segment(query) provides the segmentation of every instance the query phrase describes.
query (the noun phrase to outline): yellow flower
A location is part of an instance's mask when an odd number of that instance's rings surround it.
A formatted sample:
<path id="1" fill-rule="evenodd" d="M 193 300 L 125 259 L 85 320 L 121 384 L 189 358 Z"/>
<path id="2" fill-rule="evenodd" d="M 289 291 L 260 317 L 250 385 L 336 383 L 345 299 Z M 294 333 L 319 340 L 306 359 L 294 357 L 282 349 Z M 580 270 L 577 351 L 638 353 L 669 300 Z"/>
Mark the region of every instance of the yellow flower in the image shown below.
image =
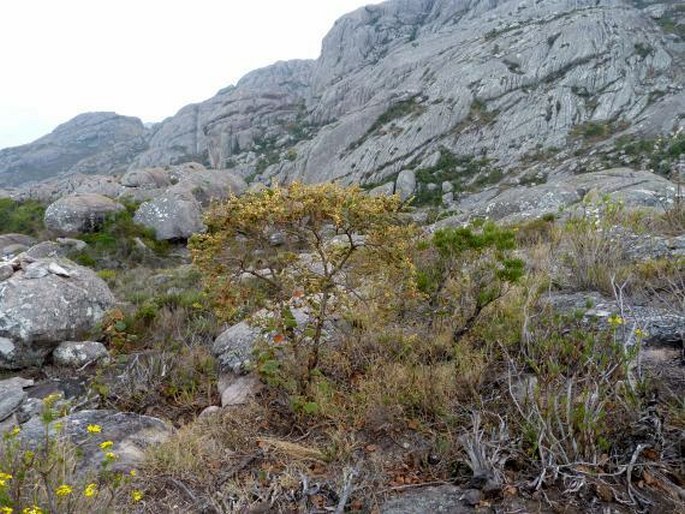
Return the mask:
<path id="1" fill-rule="evenodd" d="M 97 493 L 97 485 L 94 483 L 89 483 L 85 488 L 83 493 L 85 497 L 90 498 L 96 495 Z"/>
<path id="2" fill-rule="evenodd" d="M 7 482 L 13 478 L 11 474 L 3 473 L 5 472 L 0 472 L 0 487 L 5 487 Z"/>
<path id="3" fill-rule="evenodd" d="M 113 452 L 107 452 L 106 454 L 105 452 L 105 457 L 108 461 L 112 461 L 117 459 L 119 457 Z"/>
<path id="4" fill-rule="evenodd" d="M 13 513 L 13 509 L 10 507 L 1 507 L 0 510 L 0 514 L 11 514 Z"/>
<path id="5" fill-rule="evenodd" d="M 96 434 L 101 432 L 102 430 L 102 426 L 95 424 L 96 425 L 90 424 L 87 427 L 87 432 L 91 434 Z"/>
<path id="6" fill-rule="evenodd" d="M 103 442 L 99 445 L 102 450 L 106 450 L 112 447 L 113 446 L 113 442 L 108 440 Z"/>
<path id="7" fill-rule="evenodd" d="M 10 436 L 14 436 L 18 435 L 21 431 L 21 429 L 19 426 L 15 426 L 10 432 L 9 434 Z"/>
<path id="8" fill-rule="evenodd" d="M 73 490 L 72 487 L 66 484 L 61 484 L 55 491 L 55 492 L 57 496 L 62 497 L 67 496 L 71 494 Z"/>
<path id="9" fill-rule="evenodd" d="M 614 328 L 615 328 L 623 324 L 624 322 L 623 318 L 616 314 L 612 314 L 614 315 L 609 316 L 608 320 L 607 320 L 610 325 Z"/>
<path id="10" fill-rule="evenodd" d="M 135 469 L 131 469 L 129 473 L 131 477 L 136 477 L 137 475 L 137 471 Z"/>
<path id="11" fill-rule="evenodd" d="M 143 495 L 142 491 L 136 489 L 131 492 L 131 498 L 133 501 L 134 502 L 138 502 L 143 499 Z"/>
<path id="12" fill-rule="evenodd" d="M 644 339 L 647 335 L 647 333 L 641 329 L 639 328 L 635 330 L 635 334 L 636 338 L 640 339 Z"/>
<path id="13" fill-rule="evenodd" d="M 42 401 L 45 407 L 50 408 L 55 404 L 57 400 L 61 399 L 62 396 L 61 393 L 53 393 L 42 399 Z"/>
<path id="14" fill-rule="evenodd" d="M 27 507 L 22 510 L 22 514 L 44 514 L 44 511 L 39 507 L 35 505 L 31 506 L 33 507 Z"/>

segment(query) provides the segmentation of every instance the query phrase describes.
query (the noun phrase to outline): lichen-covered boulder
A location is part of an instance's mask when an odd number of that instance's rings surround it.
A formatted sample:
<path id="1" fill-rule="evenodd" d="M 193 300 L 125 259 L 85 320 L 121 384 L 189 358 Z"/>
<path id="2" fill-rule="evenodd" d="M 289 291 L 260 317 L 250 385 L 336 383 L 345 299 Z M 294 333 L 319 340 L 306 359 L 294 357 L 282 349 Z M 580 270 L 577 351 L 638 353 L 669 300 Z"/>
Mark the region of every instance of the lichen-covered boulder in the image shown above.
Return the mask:
<path id="1" fill-rule="evenodd" d="M 43 360 L 62 341 L 79 339 L 89 332 L 115 302 L 114 298 L 106 283 L 91 270 L 64 259 L 28 259 L 12 263 L 14 273 L 0 284 L 0 368 L 15 369 L 42 364 Z"/>
<path id="2" fill-rule="evenodd" d="M 62 435 L 66 437 L 80 449 L 77 470 L 81 472 L 96 470 L 102 466 L 104 455 L 99 445 L 105 441 L 113 441 L 110 450 L 117 456 L 109 469 L 126 472 L 140 465 L 143 461 L 145 449 L 150 446 L 160 444 L 167 440 L 173 431 L 172 427 L 158 418 L 131 413 L 106 410 L 85 410 L 68 415 L 53 422 L 49 428 L 51 434 L 57 435 L 56 423 L 60 423 Z M 24 446 L 35 448 L 44 443 L 45 427 L 39 416 L 22 425 L 19 438 Z M 88 432 L 88 425 L 101 427 L 98 433 Z"/>
<path id="3" fill-rule="evenodd" d="M 228 198 L 232 194 L 238 195 L 243 193 L 247 188 L 245 181 L 236 174 L 226 170 L 206 170 L 194 173 L 168 189 L 165 193 L 156 198 L 141 205 L 136 213 L 134 220 L 138 223 L 154 229 L 158 240 L 186 239 L 195 233 L 203 232 L 205 228 L 203 221 L 203 209 L 207 207 L 212 200 L 222 200 Z"/>
<path id="4" fill-rule="evenodd" d="M 122 205 L 111 199 L 101 195 L 92 193 L 76 194 L 61 198 L 50 205 L 45 212 L 44 220 L 47 227 L 61 233 L 72 234 L 92 232 L 102 225 L 106 217 L 124 209 Z"/>

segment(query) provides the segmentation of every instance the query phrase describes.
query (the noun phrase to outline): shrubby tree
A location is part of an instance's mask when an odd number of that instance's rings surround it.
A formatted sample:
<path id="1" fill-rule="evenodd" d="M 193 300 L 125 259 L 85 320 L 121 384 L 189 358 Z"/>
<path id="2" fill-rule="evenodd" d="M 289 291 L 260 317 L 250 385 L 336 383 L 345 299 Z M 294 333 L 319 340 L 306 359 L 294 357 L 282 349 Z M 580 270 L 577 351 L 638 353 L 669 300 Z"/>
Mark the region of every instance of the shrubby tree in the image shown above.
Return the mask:
<path id="1" fill-rule="evenodd" d="M 190 244 L 195 264 L 199 267 L 221 318 L 235 322 L 263 308 L 270 313 L 266 327 L 272 335 L 272 344 L 261 361 L 260 372 L 304 396 L 316 373 L 322 347 L 327 339 L 326 329 L 334 319 L 351 318 L 356 309 L 390 310 L 396 300 L 413 296 L 414 270 L 409 251 L 416 231 L 402 216 L 402 204 L 398 196 L 372 198 L 356 187 L 344 187 L 334 184 L 306 185 L 295 183 L 286 188 L 274 188 L 229 199 L 226 203 L 214 205 L 206 217 L 207 233 L 195 236 Z M 298 322 L 294 310 L 299 306 L 308 314 L 306 322 Z"/>

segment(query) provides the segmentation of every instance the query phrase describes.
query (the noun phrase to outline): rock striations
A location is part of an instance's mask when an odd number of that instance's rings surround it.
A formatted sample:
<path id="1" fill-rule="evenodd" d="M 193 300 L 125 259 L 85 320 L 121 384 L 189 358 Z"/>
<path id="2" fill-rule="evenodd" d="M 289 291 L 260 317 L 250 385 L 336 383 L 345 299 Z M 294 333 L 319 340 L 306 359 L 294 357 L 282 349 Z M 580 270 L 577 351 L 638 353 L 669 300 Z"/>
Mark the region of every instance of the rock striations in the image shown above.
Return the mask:
<path id="1" fill-rule="evenodd" d="M 486 155 L 504 169 L 517 169 L 525 156 L 539 150 L 572 147 L 575 135 L 588 123 L 602 124 L 613 138 L 629 132 L 649 136 L 673 132 L 685 125 L 685 45 L 679 32 L 667 28 L 685 26 L 679 2 L 642 2 L 619 0 L 394 0 L 356 10 L 338 20 L 324 40 L 320 57 L 315 61 L 284 61 L 251 73 L 205 102 L 189 105 L 147 132 L 139 121 L 110 114 L 83 114 L 33 144 L 0 151 L 0 186 L 65 172 L 109 172 L 198 161 L 211 168 L 234 168 L 242 174 L 262 180 L 318 182 L 337 179 L 346 182 L 380 183 L 406 169 L 433 165 L 442 148 L 461 156 Z"/>

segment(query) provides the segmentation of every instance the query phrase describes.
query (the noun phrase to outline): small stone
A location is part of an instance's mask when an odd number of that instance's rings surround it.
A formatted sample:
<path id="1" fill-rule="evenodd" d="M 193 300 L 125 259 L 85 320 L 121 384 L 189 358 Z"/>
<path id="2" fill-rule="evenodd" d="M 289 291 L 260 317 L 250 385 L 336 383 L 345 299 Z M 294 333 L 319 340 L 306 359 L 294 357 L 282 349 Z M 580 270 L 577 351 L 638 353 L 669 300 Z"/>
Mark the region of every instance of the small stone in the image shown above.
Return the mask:
<path id="1" fill-rule="evenodd" d="M 453 192 L 454 188 L 454 187 L 452 183 L 448 181 L 444 181 L 441 186 L 443 194 L 444 193 L 446 193 Z"/>
<path id="2" fill-rule="evenodd" d="M 59 366 L 72 367 L 80 367 L 90 363 L 109 359 L 109 353 L 103 344 L 99 342 L 89 341 L 82 342 L 61 342 L 52 353 L 54 363 Z"/>
<path id="3" fill-rule="evenodd" d="M 53 274 L 58 276 L 65 277 L 70 277 L 71 275 L 68 271 L 58 264 L 54 262 L 51 262 L 48 266 L 48 271 Z"/>
<path id="4" fill-rule="evenodd" d="M 215 415 L 221 412 L 221 408 L 218 406 L 208 406 L 199 414 L 198 418 L 203 418 Z"/>
<path id="5" fill-rule="evenodd" d="M 33 263 L 28 266 L 25 270 L 23 277 L 26 280 L 31 280 L 43 278 L 50 274 L 47 268 L 41 263 Z"/>
<path id="6" fill-rule="evenodd" d="M 255 375 L 238 376 L 228 373 L 221 376 L 219 380 L 218 387 L 221 397 L 221 401 L 222 407 L 227 407 L 241 405 L 245 404 L 257 394 L 262 385 L 259 379 Z"/>

